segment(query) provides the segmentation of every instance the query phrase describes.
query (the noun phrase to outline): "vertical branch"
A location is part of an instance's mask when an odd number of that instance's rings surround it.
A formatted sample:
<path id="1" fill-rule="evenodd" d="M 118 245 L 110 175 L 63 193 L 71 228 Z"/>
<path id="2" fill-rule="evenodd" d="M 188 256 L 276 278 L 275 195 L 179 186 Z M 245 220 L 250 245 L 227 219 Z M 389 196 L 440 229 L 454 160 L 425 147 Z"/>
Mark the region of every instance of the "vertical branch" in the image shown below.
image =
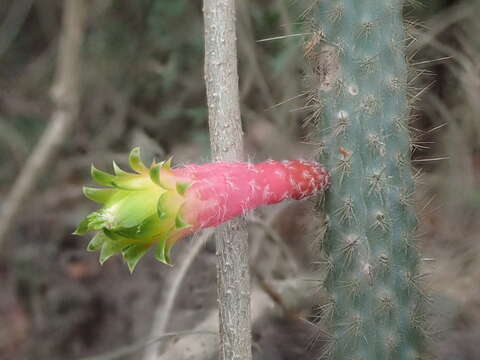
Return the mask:
<path id="1" fill-rule="evenodd" d="M 28 15 L 33 4 L 34 0 L 16 0 L 11 6 L 6 17 L 4 23 L 0 27 L 0 58 L 4 57 L 3 56 L 17 36 Z"/>
<path id="2" fill-rule="evenodd" d="M 243 148 L 239 98 L 235 20 L 235 0 L 204 0 L 205 52 L 205 76 L 209 114 L 209 124 L 213 161 L 225 160 L 236 161 L 243 160 Z M 220 360 L 230 359 L 247 360 L 251 358 L 250 309 L 250 280 L 248 264 L 248 247 L 245 220 L 241 217 L 219 227 L 216 232 L 217 253 L 218 257 L 217 270 L 219 312 L 220 320 Z"/>
<path id="3" fill-rule="evenodd" d="M 86 6 L 84 0 L 66 0 L 63 18 L 62 33 L 60 40 L 55 82 L 52 88 L 52 96 L 54 103 L 54 110 L 49 124 L 18 177 L 13 188 L 3 205 L 0 221 L 0 251 L 4 239 L 11 227 L 22 206 L 33 190 L 38 180 L 44 173 L 63 143 L 79 112 L 80 88 L 79 82 L 81 65 L 80 56 L 84 35 L 84 30 L 86 15 Z"/>

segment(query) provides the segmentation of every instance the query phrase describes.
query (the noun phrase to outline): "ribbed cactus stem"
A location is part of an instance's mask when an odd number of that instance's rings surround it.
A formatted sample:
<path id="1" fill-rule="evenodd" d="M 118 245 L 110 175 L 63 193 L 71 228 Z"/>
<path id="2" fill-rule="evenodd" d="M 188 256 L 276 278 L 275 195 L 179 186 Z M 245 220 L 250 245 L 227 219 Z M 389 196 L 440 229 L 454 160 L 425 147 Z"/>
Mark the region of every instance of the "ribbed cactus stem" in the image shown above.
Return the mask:
<path id="1" fill-rule="evenodd" d="M 404 33 L 402 19 L 402 0 L 327 0 L 315 2 L 310 9 L 314 35 L 305 47 L 306 56 L 313 65 L 314 92 L 311 103 L 315 106 L 313 135 L 320 144 L 320 158 L 332 172 L 332 184 L 325 201 L 328 231 L 322 241 L 328 272 L 324 284 L 331 295 L 331 302 L 323 308 L 323 319 L 327 323 L 331 337 L 331 344 L 325 348 L 325 354 L 336 360 L 413 360 L 419 357 L 423 336 L 420 328 L 422 296 L 418 286 L 418 256 L 414 244 L 416 218 L 412 201 L 414 186 L 410 161 L 410 144 L 408 128 L 407 71 L 404 50 Z"/>

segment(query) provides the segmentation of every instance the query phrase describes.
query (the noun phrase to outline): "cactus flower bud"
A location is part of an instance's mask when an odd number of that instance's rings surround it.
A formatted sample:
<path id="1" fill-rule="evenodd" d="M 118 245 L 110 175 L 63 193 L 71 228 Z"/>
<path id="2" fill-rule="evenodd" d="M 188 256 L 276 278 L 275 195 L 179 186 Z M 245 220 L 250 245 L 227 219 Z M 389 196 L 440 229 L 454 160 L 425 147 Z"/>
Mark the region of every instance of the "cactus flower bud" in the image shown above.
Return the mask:
<path id="1" fill-rule="evenodd" d="M 218 162 L 201 165 L 188 165 L 182 168 L 171 168 L 171 160 L 155 163 L 149 168 L 141 161 L 139 147 L 130 152 L 129 163 L 135 173 L 125 172 L 114 163 L 114 175 L 99 170 L 92 166 L 91 173 L 93 179 L 105 188 L 84 187 L 83 191 L 86 197 L 102 205 L 101 209 L 90 214 L 80 223 L 74 234 L 82 235 L 91 232 L 97 232 L 89 244 L 87 250 L 94 251 L 100 250 L 100 260 L 102 264 L 114 254 L 121 253 L 132 272 L 140 259 L 152 246 L 156 246 L 155 258 L 163 263 L 170 264 L 170 250 L 177 240 L 200 229 L 216 226 L 261 205 L 277 203 L 287 199 L 301 199 L 326 189 L 329 184 L 329 176 L 324 167 L 314 162 L 298 161 L 268 161 L 254 165 L 249 163 L 237 162 Z"/>

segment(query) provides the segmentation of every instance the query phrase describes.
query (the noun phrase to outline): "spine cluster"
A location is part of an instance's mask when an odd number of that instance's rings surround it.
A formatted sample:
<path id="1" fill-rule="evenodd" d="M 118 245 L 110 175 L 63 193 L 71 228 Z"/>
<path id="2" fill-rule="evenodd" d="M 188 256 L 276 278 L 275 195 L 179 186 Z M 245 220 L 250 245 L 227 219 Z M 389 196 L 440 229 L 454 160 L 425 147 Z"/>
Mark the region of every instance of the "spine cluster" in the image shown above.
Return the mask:
<path id="1" fill-rule="evenodd" d="M 311 119 L 314 140 L 319 144 L 319 158 L 331 171 L 331 187 L 325 201 L 328 229 L 321 242 L 328 270 L 324 285 L 330 294 L 330 303 L 323 307 L 323 318 L 329 329 L 331 340 L 324 353 L 334 359 L 377 360 L 418 359 L 423 337 L 421 329 L 423 295 L 418 285 L 418 255 L 413 241 L 417 222 L 413 204 L 414 183 L 410 159 L 410 141 L 408 127 L 407 70 L 404 51 L 404 33 L 402 19 L 402 0 L 333 0 L 315 2 L 309 10 L 314 35 L 305 45 L 305 55 L 312 65 L 313 91 L 309 103 L 314 109 Z"/>

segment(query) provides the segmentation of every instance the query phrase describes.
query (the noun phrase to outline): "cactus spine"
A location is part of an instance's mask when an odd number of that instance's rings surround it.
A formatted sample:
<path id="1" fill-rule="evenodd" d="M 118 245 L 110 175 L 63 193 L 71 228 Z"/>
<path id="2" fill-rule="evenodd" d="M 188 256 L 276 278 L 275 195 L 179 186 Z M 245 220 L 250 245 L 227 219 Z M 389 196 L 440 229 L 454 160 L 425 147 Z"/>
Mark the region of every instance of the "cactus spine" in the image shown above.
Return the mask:
<path id="1" fill-rule="evenodd" d="M 408 128 L 407 69 L 404 51 L 404 38 L 401 0 L 316 0 L 309 10 L 314 36 L 306 43 L 305 54 L 313 66 L 313 89 L 311 104 L 315 109 L 313 116 L 313 136 L 319 144 L 319 155 L 325 165 L 332 171 L 331 188 L 326 197 L 327 231 L 321 242 L 328 270 L 324 283 L 331 296 L 331 302 L 323 307 L 323 318 L 329 329 L 331 340 L 324 353 L 335 360 L 411 360 L 419 358 L 423 338 L 420 326 L 422 317 L 421 304 L 424 299 L 417 283 L 419 278 L 417 270 L 419 258 L 413 242 L 416 225 L 416 218 L 412 202 L 414 184 L 410 162 L 410 142 Z"/>

